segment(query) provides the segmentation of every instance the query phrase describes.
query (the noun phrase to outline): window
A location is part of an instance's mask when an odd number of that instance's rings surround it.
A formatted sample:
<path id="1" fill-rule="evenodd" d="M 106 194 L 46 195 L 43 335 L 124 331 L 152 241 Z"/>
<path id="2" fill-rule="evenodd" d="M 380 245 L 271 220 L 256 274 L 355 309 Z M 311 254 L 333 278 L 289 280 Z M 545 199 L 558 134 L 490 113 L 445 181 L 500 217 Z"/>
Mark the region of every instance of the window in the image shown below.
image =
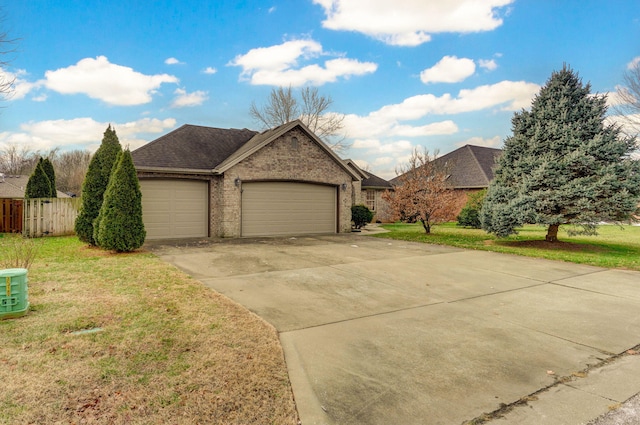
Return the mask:
<path id="1" fill-rule="evenodd" d="M 371 211 L 375 211 L 376 203 L 376 194 L 374 190 L 367 190 L 366 193 L 366 205 Z"/>

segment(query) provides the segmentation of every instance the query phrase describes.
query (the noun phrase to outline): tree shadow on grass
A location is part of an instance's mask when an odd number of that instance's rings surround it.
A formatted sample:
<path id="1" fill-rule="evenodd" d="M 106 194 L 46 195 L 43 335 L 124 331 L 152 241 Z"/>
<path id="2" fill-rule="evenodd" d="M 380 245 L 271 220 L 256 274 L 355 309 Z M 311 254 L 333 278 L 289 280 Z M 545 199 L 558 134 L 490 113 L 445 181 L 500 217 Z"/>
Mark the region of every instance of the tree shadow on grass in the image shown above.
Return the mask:
<path id="1" fill-rule="evenodd" d="M 610 250 L 599 246 L 588 244 L 562 241 L 550 242 L 543 240 L 526 240 L 522 241 L 490 241 L 492 245 L 497 245 L 510 247 L 554 251 L 578 252 L 589 253 L 602 253 L 607 252 Z"/>

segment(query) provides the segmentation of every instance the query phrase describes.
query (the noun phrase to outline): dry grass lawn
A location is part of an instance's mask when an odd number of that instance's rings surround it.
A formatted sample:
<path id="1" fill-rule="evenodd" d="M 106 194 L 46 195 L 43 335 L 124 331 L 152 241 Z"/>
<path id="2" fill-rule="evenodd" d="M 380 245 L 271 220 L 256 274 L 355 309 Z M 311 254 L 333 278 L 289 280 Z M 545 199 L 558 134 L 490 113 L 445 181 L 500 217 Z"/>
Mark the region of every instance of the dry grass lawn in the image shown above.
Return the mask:
<path id="1" fill-rule="evenodd" d="M 31 312 L 22 318 L 0 321 L 0 424 L 297 424 L 298 420 L 282 351 L 276 331 L 255 315 L 146 252 L 117 255 L 86 247 L 74 238 L 43 238 L 39 254 L 28 275 Z"/>

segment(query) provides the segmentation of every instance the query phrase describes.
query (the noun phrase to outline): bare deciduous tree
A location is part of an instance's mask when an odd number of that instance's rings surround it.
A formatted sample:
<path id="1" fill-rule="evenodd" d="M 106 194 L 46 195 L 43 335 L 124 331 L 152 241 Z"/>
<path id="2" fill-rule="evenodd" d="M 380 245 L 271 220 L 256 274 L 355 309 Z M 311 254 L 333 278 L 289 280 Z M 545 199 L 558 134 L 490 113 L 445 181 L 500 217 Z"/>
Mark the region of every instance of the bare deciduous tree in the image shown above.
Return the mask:
<path id="1" fill-rule="evenodd" d="M 260 107 L 253 101 L 250 110 L 250 115 L 265 128 L 272 128 L 299 119 L 313 132 L 335 151 L 340 152 L 348 148 L 345 135 L 341 132 L 344 127 L 344 115 L 328 111 L 333 102 L 332 97 L 320 95 L 317 88 L 306 87 L 300 90 L 298 100 L 290 86 L 286 88 L 282 87 L 272 89 L 268 101 Z"/>
<path id="2" fill-rule="evenodd" d="M 0 55 L 0 97 L 6 98 L 12 92 L 15 78 L 6 73 L 6 69 L 9 62 L 7 55 L 12 54 L 15 50 L 7 47 L 16 41 L 9 39 L 6 32 L 0 32 Z M 0 22 L 2 22 L 2 16 L 0 16 Z"/>
<path id="3" fill-rule="evenodd" d="M 57 189 L 66 193 L 80 194 L 82 186 L 91 158 L 91 152 L 84 150 L 77 150 L 62 152 L 58 152 L 57 149 L 53 149 L 48 156 L 54 166 L 56 174 L 56 181 Z"/>
<path id="4" fill-rule="evenodd" d="M 640 134 L 640 59 L 632 62 L 623 77 L 623 85 L 619 87 L 615 95 L 618 102 L 613 108 L 616 113 L 624 118 L 625 121 L 623 131 L 627 134 L 632 136 Z"/>
<path id="5" fill-rule="evenodd" d="M 40 151 L 34 151 L 26 146 L 19 146 L 15 144 L 10 144 L 0 149 L 0 172 L 1 172 L 7 175 L 30 175 L 36 167 L 40 155 Z"/>
<path id="6" fill-rule="evenodd" d="M 412 222 L 417 221 L 421 222 L 427 234 L 431 233 L 431 226 L 437 224 L 454 220 L 457 208 L 457 201 L 452 186 L 447 182 L 449 174 L 445 166 L 436 162 L 437 152 L 431 156 L 427 150 L 421 151 L 414 149 L 408 164 L 396 170 L 398 177 L 395 182 L 393 191 L 387 191 L 381 196 L 387 201 L 395 219 Z"/>

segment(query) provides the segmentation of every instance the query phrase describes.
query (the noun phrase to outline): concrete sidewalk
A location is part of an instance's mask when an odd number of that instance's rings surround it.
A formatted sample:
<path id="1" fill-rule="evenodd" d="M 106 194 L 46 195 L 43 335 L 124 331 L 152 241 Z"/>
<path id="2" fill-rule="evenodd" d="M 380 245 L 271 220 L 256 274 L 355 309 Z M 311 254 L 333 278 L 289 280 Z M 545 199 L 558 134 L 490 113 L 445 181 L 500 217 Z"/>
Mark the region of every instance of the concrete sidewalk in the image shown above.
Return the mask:
<path id="1" fill-rule="evenodd" d="M 640 273 L 439 246 L 383 240 L 353 235 L 226 241 L 211 241 L 192 248 L 156 245 L 151 247 L 160 257 L 180 267 L 205 284 L 239 302 L 275 326 L 280 335 L 302 424 L 459 424 L 482 419 L 495 424 L 584 424 L 640 392 L 640 356 L 629 350 L 640 344 Z"/>

